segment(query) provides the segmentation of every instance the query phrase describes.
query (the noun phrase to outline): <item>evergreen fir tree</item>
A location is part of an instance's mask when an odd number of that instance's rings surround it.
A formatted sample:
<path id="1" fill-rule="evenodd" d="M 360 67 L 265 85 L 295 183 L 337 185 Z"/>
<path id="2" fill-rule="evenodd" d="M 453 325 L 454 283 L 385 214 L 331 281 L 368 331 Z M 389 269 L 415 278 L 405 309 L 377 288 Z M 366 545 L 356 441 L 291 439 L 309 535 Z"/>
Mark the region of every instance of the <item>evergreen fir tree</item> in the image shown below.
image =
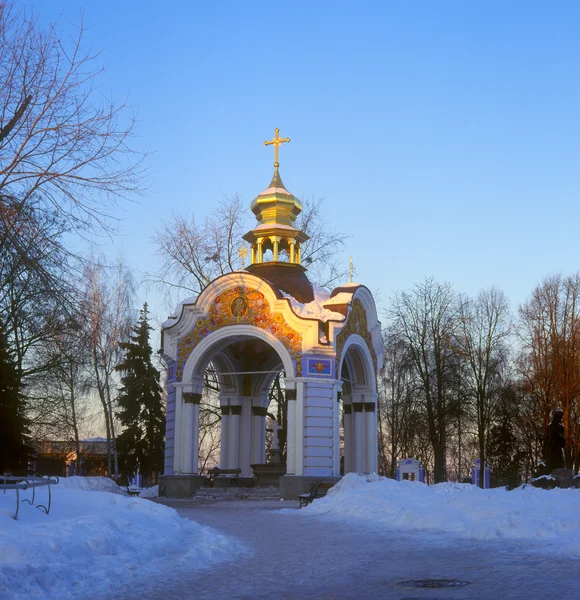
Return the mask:
<path id="1" fill-rule="evenodd" d="M 489 461 L 493 466 L 493 477 L 495 485 L 506 485 L 511 488 L 521 484 L 521 454 L 518 450 L 518 441 L 514 431 L 513 421 L 515 420 L 514 407 L 518 406 L 514 389 L 507 388 L 502 391 L 502 396 L 498 406 L 495 424 L 491 427 L 489 436 L 487 454 Z"/>
<path id="2" fill-rule="evenodd" d="M 123 373 L 121 381 L 122 386 L 118 400 L 119 409 L 117 415 L 125 429 L 119 436 L 117 441 L 120 467 L 128 475 L 135 473 L 138 467 L 143 477 L 153 482 L 163 470 L 165 419 L 159 371 L 152 365 L 152 349 L 149 343 L 149 333 L 151 329 L 148 322 L 148 310 L 145 302 L 137 324 L 132 329 L 132 334 L 129 341 L 119 345 L 125 352 L 124 360 L 115 368 Z"/>
<path id="3" fill-rule="evenodd" d="M 27 469 L 27 462 L 31 452 L 28 436 L 28 422 L 25 415 L 26 405 L 20 387 L 21 386 L 16 364 L 9 346 L 8 340 L 2 329 L 0 329 L 0 473 L 9 472 L 15 474 L 19 471 Z"/>

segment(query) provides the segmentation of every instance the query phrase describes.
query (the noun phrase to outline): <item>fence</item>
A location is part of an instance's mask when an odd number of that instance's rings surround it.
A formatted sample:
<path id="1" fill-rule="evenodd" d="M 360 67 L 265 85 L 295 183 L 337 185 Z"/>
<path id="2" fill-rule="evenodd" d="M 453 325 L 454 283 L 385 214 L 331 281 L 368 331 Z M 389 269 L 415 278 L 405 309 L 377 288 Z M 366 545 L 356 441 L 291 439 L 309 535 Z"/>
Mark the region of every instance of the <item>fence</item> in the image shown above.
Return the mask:
<path id="1" fill-rule="evenodd" d="M 4 473 L 0 478 L 0 488 L 5 495 L 7 490 L 16 490 L 16 509 L 13 518 L 17 521 L 21 502 L 25 502 L 42 510 L 48 515 L 50 512 L 52 498 L 51 491 L 51 485 L 55 485 L 59 483 L 59 478 L 56 476 L 46 477 L 38 477 L 34 475 L 30 477 L 21 477 L 13 476 L 8 473 Z M 47 505 L 39 504 L 35 505 L 36 497 L 36 488 L 41 487 L 48 487 L 48 500 Z M 24 491 L 32 488 L 32 499 L 23 498 L 20 502 L 20 490 Z"/>

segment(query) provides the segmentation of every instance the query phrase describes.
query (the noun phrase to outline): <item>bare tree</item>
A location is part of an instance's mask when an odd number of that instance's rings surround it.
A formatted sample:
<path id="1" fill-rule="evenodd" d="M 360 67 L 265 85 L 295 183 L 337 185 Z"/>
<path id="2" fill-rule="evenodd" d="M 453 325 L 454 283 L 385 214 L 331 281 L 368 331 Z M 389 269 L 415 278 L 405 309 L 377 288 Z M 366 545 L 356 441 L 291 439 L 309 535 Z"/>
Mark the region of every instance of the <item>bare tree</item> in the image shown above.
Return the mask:
<path id="1" fill-rule="evenodd" d="M 495 288 L 490 288 L 479 293 L 475 301 L 468 298 L 463 298 L 460 305 L 460 315 L 458 332 L 455 338 L 459 353 L 465 364 L 464 375 L 462 382 L 467 389 L 475 410 L 475 418 L 481 468 L 479 486 L 484 487 L 486 449 L 490 428 L 495 419 L 501 396 L 501 391 L 505 383 L 504 373 L 507 359 L 507 342 L 511 332 L 511 322 L 508 303 L 503 292 Z"/>
<path id="2" fill-rule="evenodd" d="M 329 289 L 346 280 L 348 270 L 341 260 L 340 253 L 348 236 L 333 229 L 327 216 L 324 212 L 323 199 L 306 199 L 303 204 L 303 209 L 298 219 L 297 227 L 309 235 L 309 239 L 301 246 L 302 263 L 308 268 L 309 279 L 321 287 Z"/>
<path id="3" fill-rule="evenodd" d="M 10 196 L 18 200 L 20 209 L 26 207 L 33 200 L 46 210 L 61 217 L 70 229 L 85 235 L 93 227 L 107 227 L 108 212 L 118 199 L 141 189 L 141 157 L 128 145 L 134 126 L 134 119 L 125 102 L 114 103 L 95 90 L 104 70 L 97 55 L 83 49 L 83 25 L 78 26 L 75 38 L 67 40 L 55 23 L 43 29 L 36 18 L 29 18 L 25 11 L 17 10 L 10 1 L 0 4 L 0 150 L 0 197 Z"/>
<path id="4" fill-rule="evenodd" d="M 201 225 L 193 218 L 175 214 L 170 221 L 165 223 L 152 239 L 162 260 L 162 266 L 157 274 L 147 274 L 151 283 L 160 285 L 166 290 L 168 303 L 177 301 L 177 295 L 189 294 L 198 295 L 209 282 L 217 277 L 242 268 L 243 262 L 239 252 L 243 245 L 242 234 L 251 227 L 247 218 L 247 212 L 239 197 L 235 195 L 221 201 L 212 213 Z M 297 226 L 311 237 L 302 247 L 302 263 L 308 267 L 311 281 L 324 287 L 329 287 L 345 276 L 345 270 L 340 271 L 339 252 L 344 243 L 345 235 L 331 230 L 322 210 L 322 201 L 306 201 Z"/>
<path id="5" fill-rule="evenodd" d="M 545 436 L 550 419 L 551 412 L 558 404 L 562 405 L 566 438 L 569 442 L 565 451 L 567 466 L 578 468 L 580 460 L 580 425 L 578 421 L 580 397 L 580 273 L 565 278 L 560 275 L 547 277 L 533 292 L 531 298 L 520 307 L 520 334 L 524 343 L 524 354 L 521 361 L 522 369 L 525 380 L 525 388 L 536 401 L 538 409 L 538 417 L 543 419 Z"/>
<path id="6" fill-rule="evenodd" d="M 143 188 L 142 154 L 133 151 L 130 142 L 135 118 L 126 103 L 109 100 L 97 88 L 105 73 L 99 55 L 84 49 L 82 23 L 69 38 L 59 23 L 44 26 L 27 11 L 9 1 L 0 4 L 0 318 L 7 327 L 17 358 L 20 375 L 25 381 L 28 404 L 38 414 L 47 398 L 42 397 L 43 377 L 50 375 L 56 357 L 46 352 L 46 345 L 57 343 L 64 311 L 73 319 L 76 308 L 70 283 L 81 270 L 74 253 L 67 249 L 63 240 L 72 233 L 86 237 L 92 234 L 112 233 L 111 210 L 121 199 Z"/>
<path id="7" fill-rule="evenodd" d="M 435 482 L 445 481 L 445 467 L 449 413 L 449 400 L 448 396 L 452 389 L 453 371 L 455 364 L 452 342 L 458 329 L 459 306 L 457 296 L 449 284 L 440 284 L 428 277 L 422 284 L 418 284 L 411 292 L 401 292 L 396 295 L 390 314 L 393 320 L 393 326 L 398 335 L 405 340 L 420 387 L 418 397 L 424 408 L 428 431 L 428 438 L 434 454 L 434 474 Z"/>
<path id="8" fill-rule="evenodd" d="M 219 401 L 219 396 L 214 392 L 216 391 L 205 386 L 200 405 L 200 417 L 198 446 L 199 466 L 199 473 L 207 472 L 207 470 L 219 464 L 220 438 L 220 429 L 221 417 Z"/>
<path id="9" fill-rule="evenodd" d="M 221 201 L 212 214 L 200 226 L 193 217 L 187 217 L 180 215 L 174 215 L 171 221 L 164 224 L 160 231 L 153 237 L 153 241 L 162 260 L 162 266 L 159 274 L 150 276 L 151 281 L 162 285 L 168 292 L 168 300 L 175 300 L 175 292 L 181 294 L 185 293 L 197 295 L 210 281 L 219 276 L 241 268 L 241 259 L 239 253 L 242 243 L 244 212 L 238 195 Z"/>
<path id="10" fill-rule="evenodd" d="M 71 442 L 75 450 L 75 474 L 82 474 L 82 447 L 81 442 L 83 431 L 86 431 L 90 410 L 88 393 L 90 388 L 90 358 L 88 341 L 81 329 L 73 322 L 64 323 L 57 338 L 45 340 L 43 344 L 47 362 L 50 366 L 37 383 L 37 387 L 43 387 L 39 402 L 34 405 L 32 412 L 33 439 L 53 439 Z"/>
<path id="11" fill-rule="evenodd" d="M 86 334 L 89 341 L 92 363 L 93 385 L 102 406 L 108 445 L 108 472 L 118 475 L 116 440 L 115 402 L 118 389 L 118 376 L 114 369 L 121 360 L 123 352 L 118 344 L 128 337 L 134 317 L 134 285 L 131 273 L 121 258 L 114 267 L 107 267 L 101 259 L 95 257 L 85 269 L 86 286 L 80 312 L 86 317 Z"/>
<path id="12" fill-rule="evenodd" d="M 398 459 L 403 458 L 404 450 L 409 451 L 410 439 L 409 428 L 412 422 L 411 415 L 413 411 L 413 389 L 414 385 L 410 355 L 404 340 L 392 330 L 384 330 L 384 352 L 383 369 L 380 375 L 379 403 L 378 407 L 379 427 L 379 453 L 383 471 L 394 478 Z"/>
<path id="13" fill-rule="evenodd" d="M 34 379 L 40 377 L 49 366 L 46 355 L 42 350 L 44 342 L 57 336 L 62 326 L 63 311 L 70 314 L 70 303 L 64 306 L 60 300 L 62 294 L 69 292 L 71 288 L 67 280 L 70 270 L 70 257 L 59 242 L 64 232 L 61 220 L 36 208 L 32 201 L 30 206 L 19 211 L 11 198 L 5 198 L 4 204 L 0 204 L 0 320 L 14 350 L 18 376 L 26 388 L 26 394 L 31 400 Z"/>

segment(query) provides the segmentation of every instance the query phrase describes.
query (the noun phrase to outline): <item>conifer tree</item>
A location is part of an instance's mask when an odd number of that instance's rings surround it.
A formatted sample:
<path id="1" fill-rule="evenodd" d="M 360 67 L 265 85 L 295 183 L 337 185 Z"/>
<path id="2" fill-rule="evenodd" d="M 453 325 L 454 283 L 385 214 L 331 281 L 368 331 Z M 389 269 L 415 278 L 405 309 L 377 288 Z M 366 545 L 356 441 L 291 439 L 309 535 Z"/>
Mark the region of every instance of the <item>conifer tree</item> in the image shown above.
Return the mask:
<path id="1" fill-rule="evenodd" d="M 25 400 L 21 392 L 21 386 L 17 368 L 4 331 L 0 327 L 0 473 L 16 471 L 26 469 L 27 460 L 30 454 L 30 448 L 28 444 L 28 422 L 25 416 L 26 405 Z"/>
<path id="2" fill-rule="evenodd" d="M 129 341 L 120 344 L 121 349 L 125 352 L 124 360 L 115 368 L 122 373 L 121 383 L 122 387 L 118 399 L 119 408 L 117 415 L 124 429 L 118 438 L 119 461 L 122 470 L 129 476 L 138 470 L 145 477 L 155 481 L 158 474 L 162 473 L 164 449 L 165 421 L 159 371 L 152 365 L 152 349 L 149 342 L 149 333 L 151 329 L 148 322 L 148 310 L 146 302 L 141 310 L 138 322 L 132 329 Z"/>

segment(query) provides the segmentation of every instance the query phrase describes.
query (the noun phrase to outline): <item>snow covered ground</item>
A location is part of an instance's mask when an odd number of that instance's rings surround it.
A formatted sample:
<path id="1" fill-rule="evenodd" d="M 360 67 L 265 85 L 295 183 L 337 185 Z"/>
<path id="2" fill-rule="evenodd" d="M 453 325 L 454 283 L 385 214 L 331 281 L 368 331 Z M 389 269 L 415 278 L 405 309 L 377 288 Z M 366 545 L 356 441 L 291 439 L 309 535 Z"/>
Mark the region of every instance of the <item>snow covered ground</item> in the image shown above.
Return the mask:
<path id="1" fill-rule="evenodd" d="M 64 489 L 70 490 L 72 489 L 77 490 L 107 492 L 122 495 L 126 495 L 126 488 L 119 487 L 112 479 L 105 477 L 90 477 L 73 476 L 66 478 L 60 478 L 57 486 L 51 489 L 61 491 Z"/>
<path id="2" fill-rule="evenodd" d="M 149 488 L 144 488 L 139 495 L 139 497 L 144 498 L 155 498 L 159 496 L 159 487 L 160 486 L 156 485 Z"/>
<path id="3" fill-rule="evenodd" d="M 18 521 L 14 521 L 15 491 L 0 492 L 0 599 L 59 599 L 90 597 L 105 594 L 120 585 L 136 585 L 151 576 L 164 576 L 169 568 L 180 566 L 190 570 L 204 569 L 218 562 L 237 558 L 248 551 L 243 544 L 208 527 L 180 517 L 174 509 L 144 499 L 127 497 L 113 482 L 105 478 L 76 478 L 62 479 L 54 488 L 50 516 L 22 502 Z M 36 489 L 36 502 L 46 503 L 47 491 L 46 487 Z M 21 499 L 31 497 L 32 491 L 21 491 Z"/>
<path id="4" fill-rule="evenodd" d="M 580 489 L 544 490 L 528 486 L 511 491 L 500 488 L 484 490 L 469 484 L 446 483 L 428 486 L 419 482 L 397 481 L 372 475 L 367 476 L 348 474 L 323 498 L 317 500 L 299 512 L 306 515 L 328 515 L 341 520 L 354 522 L 361 521 L 370 522 L 391 529 L 445 533 L 465 539 L 484 540 L 504 539 L 522 543 L 534 551 L 546 552 L 580 558 L 580 521 L 577 516 L 580 503 Z"/>

